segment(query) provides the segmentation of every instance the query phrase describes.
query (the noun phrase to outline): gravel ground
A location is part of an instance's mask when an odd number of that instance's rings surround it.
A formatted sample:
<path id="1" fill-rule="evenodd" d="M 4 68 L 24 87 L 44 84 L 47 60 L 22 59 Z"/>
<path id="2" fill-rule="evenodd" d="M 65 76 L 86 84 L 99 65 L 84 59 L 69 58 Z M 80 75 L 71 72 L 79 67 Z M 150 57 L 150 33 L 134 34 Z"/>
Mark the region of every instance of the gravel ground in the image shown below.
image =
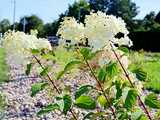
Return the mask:
<path id="1" fill-rule="evenodd" d="M 48 95 L 47 97 L 47 93 L 46 91 L 42 91 L 34 97 L 31 97 L 31 85 L 42 79 L 35 77 L 35 75 L 30 75 L 33 77 L 29 78 L 24 75 L 24 68 L 21 66 L 16 66 L 16 67 L 8 61 L 8 63 L 10 67 L 10 71 L 9 75 L 10 77 L 10 81 L 6 83 L 4 83 L 0 86 L 0 90 L 5 96 L 7 101 L 7 105 L 3 115 L 3 120 L 69 120 L 71 116 L 69 112 L 67 116 L 60 115 L 62 114 L 58 111 L 39 117 L 37 117 L 36 113 L 44 106 L 48 104 L 52 101 Z M 67 85 L 71 86 L 73 92 L 76 88 L 78 84 L 88 83 L 89 84 L 96 84 L 93 82 L 89 81 L 90 79 L 85 77 L 89 76 L 90 75 L 86 75 L 85 76 L 83 72 L 83 76 L 79 76 L 73 79 L 71 83 L 71 81 L 64 81 L 65 85 Z M 74 109 L 76 113 L 78 113 L 78 109 Z"/>
<path id="2" fill-rule="evenodd" d="M 37 117 L 36 113 L 43 107 L 47 105 L 53 101 L 47 94 L 47 91 L 42 91 L 34 97 L 31 97 L 31 85 L 39 81 L 41 81 L 41 79 L 37 77 L 33 73 L 31 76 L 33 77 L 28 78 L 24 73 L 24 68 L 21 66 L 16 66 L 11 63 L 8 60 L 8 63 L 10 67 L 10 71 L 9 75 L 10 77 L 10 81 L 6 83 L 1 84 L 0 87 L 0 92 L 4 94 L 6 98 L 7 102 L 7 105 L 3 115 L 2 114 L 3 118 L 2 120 L 70 120 L 72 115 L 69 112 L 66 116 L 62 115 L 60 111 L 56 111 L 45 115 L 40 117 Z M 74 93 L 75 90 L 79 84 L 86 84 L 95 85 L 94 81 L 87 72 L 79 72 L 79 75 L 74 77 L 74 78 L 68 80 L 68 76 L 64 77 L 63 83 L 67 86 L 69 86 L 73 89 L 71 89 L 71 93 Z M 82 117 L 82 113 L 86 113 L 87 112 L 80 109 L 74 108 L 75 113 L 79 114 L 79 120 L 81 120 Z M 155 110 L 152 110 L 152 116 L 155 112 Z M 148 91 L 145 91 L 144 94 L 148 94 Z M 1 120 L 1 113 L 0 115 L 0 120 Z M 57 84 L 59 84 L 58 81 Z"/>

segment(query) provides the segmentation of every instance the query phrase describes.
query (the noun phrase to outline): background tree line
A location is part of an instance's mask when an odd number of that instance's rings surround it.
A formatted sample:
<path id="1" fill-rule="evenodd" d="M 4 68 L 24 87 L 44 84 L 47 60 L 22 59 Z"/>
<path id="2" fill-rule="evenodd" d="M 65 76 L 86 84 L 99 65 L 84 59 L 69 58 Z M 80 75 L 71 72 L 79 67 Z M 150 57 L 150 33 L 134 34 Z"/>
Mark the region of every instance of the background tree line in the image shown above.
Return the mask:
<path id="1" fill-rule="evenodd" d="M 139 45 L 139 43 L 144 44 L 151 44 L 152 42 L 148 40 L 148 41 L 144 39 L 146 39 L 146 35 L 150 35 L 157 36 L 159 39 L 159 36 L 157 32 L 160 32 L 160 11 L 156 16 L 155 12 L 151 12 L 146 15 L 142 20 L 138 19 L 135 19 L 135 18 L 139 12 L 136 4 L 130 0 L 80 0 L 77 2 L 75 2 L 71 5 L 69 5 L 68 9 L 63 13 L 60 15 L 58 19 L 50 23 L 48 23 L 44 24 L 43 20 L 39 18 L 39 17 L 35 15 L 27 16 L 22 17 L 19 22 L 15 23 L 16 25 L 16 30 L 23 31 L 24 31 L 24 23 L 25 25 L 25 33 L 29 33 L 31 29 L 37 29 L 39 33 L 38 36 L 40 37 L 55 36 L 56 34 L 61 21 L 62 21 L 64 16 L 70 16 L 74 17 L 81 22 L 84 22 L 84 17 L 92 11 L 102 11 L 109 15 L 114 15 L 123 18 L 127 24 L 128 29 L 131 33 L 130 37 L 133 39 L 135 45 L 135 49 L 147 49 L 142 46 L 144 45 Z M 0 33 L 5 33 L 8 29 L 12 29 L 13 27 L 7 19 L 3 19 L 5 20 L 0 21 Z M 153 41 L 153 47 L 154 47 L 154 43 L 158 43 Z M 139 38 L 141 38 L 141 41 L 139 41 Z M 147 36 L 148 39 L 150 37 L 148 36 Z M 137 48 L 136 44 L 137 45 L 139 46 Z M 152 45 L 150 46 L 152 49 Z M 149 49 L 146 50 L 150 50 L 150 48 Z"/>

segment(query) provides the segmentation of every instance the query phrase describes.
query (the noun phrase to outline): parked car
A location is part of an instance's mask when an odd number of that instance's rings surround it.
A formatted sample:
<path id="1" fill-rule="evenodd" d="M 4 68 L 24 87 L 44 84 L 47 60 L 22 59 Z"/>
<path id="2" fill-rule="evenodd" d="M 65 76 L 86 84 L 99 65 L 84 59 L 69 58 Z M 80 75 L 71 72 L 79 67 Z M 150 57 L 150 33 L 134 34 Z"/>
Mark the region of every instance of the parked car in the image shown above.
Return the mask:
<path id="1" fill-rule="evenodd" d="M 50 42 L 52 46 L 58 46 L 59 44 L 59 38 L 55 36 L 48 36 L 47 38 L 49 42 Z"/>

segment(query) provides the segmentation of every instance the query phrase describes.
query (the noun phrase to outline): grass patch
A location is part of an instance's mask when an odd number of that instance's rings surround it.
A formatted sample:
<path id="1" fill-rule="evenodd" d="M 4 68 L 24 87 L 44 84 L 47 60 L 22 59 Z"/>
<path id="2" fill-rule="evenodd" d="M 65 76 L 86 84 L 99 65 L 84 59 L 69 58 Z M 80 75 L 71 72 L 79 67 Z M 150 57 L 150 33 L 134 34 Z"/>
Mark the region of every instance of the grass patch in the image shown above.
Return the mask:
<path id="1" fill-rule="evenodd" d="M 145 83 L 145 88 L 153 91 L 157 93 L 160 93 L 160 53 L 150 53 L 140 52 L 136 52 L 131 54 L 130 59 L 132 62 L 131 67 L 130 65 L 130 69 L 134 69 L 135 67 L 139 67 L 143 68 L 144 71 L 147 72 L 148 78 L 146 82 Z"/>
<path id="2" fill-rule="evenodd" d="M 0 93 L 0 120 L 3 120 L 4 116 L 5 116 L 4 111 L 7 104 L 6 103 L 6 98 L 4 97 L 5 96 Z"/>
<path id="3" fill-rule="evenodd" d="M 0 83 L 8 81 L 8 75 L 7 77 L 8 69 L 7 65 L 5 61 L 5 52 L 3 48 L 0 48 Z"/>
<path id="4" fill-rule="evenodd" d="M 0 48 L 0 84 L 4 82 L 7 82 L 8 80 L 8 75 L 7 77 L 8 70 L 7 63 L 6 65 L 5 58 L 5 52 L 3 48 Z M 4 115 L 3 112 L 5 108 L 6 105 L 5 98 L 2 94 L 4 94 L 0 92 L 0 119 L 2 119 Z"/>

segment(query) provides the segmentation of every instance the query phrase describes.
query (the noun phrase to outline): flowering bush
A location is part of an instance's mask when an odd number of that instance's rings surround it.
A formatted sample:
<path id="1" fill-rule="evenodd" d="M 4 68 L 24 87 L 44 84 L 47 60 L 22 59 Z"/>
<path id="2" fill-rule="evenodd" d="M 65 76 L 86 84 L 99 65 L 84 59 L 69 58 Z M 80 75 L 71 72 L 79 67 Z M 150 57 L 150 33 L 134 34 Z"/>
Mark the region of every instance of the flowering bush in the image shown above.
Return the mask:
<path id="1" fill-rule="evenodd" d="M 30 60 L 31 56 L 32 58 L 31 49 L 47 49 L 51 50 L 52 49 L 50 44 L 48 40 L 39 38 L 39 39 L 34 35 L 26 35 L 25 33 L 21 32 L 15 32 L 9 31 L 5 33 L 3 40 L 3 47 L 4 47 L 7 54 L 10 54 L 8 55 L 10 60 L 14 62 L 14 64 L 27 64 L 31 59 Z"/>
<path id="2" fill-rule="evenodd" d="M 88 39 L 89 45 L 91 45 L 95 51 L 101 49 L 106 46 L 108 46 L 105 48 L 111 49 L 111 48 L 110 44 L 114 44 L 123 45 L 132 46 L 132 42 L 127 36 L 129 32 L 128 31 L 124 22 L 121 18 L 115 18 L 117 17 L 110 15 L 111 16 L 107 16 L 105 13 L 100 12 L 96 13 L 91 13 L 91 15 L 86 16 L 85 23 L 86 24 L 79 23 L 73 18 L 72 17 L 68 17 L 64 18 L 64 22 L 62 22 L 57 34 L 61 36 L 62 40 L 63 39 L 71 40 L 74 45 L 77 42 L 85 42 L 82 40 Z M 121 36 L 119 39 L 115 36 L 118 36 L 118 34 L 122 34 L 122 38 Z"/>
<path id="3" fill-rule="evenodd" d="M 66 17 L 63 22 L 62 22 L 57 34 L 61 39 L 61 45 L 53 51 L 48 41 L 44 39 L 39 39 L 32 35 L 27 35 L 21 32 L 10 32 L 6 33 L 4 39 L 5 39 L 3 44 L 8 54 L 9 54 L 19 62 L 32 61 L 27 66 L 26 72 L 28 76 L 31 71 L 31 69 L 34 64 L 38 63 L 41 68 L 40 73 L 39 73 L 41 77 L 46 79 L 46 81 L 41 81 L 33 85 L 31 91 L 34 97 L 39 91 L 43 90 L 47 86 L 53 88 L 53 91 L 58 93 L 54 95 L 53 103 L 51 103 L 47 106 L 41 109 L 37 114 L 40 115 L 53 111 L 58 110 L 76 120 L 81 119 L 96 119 L 123 120 L 127 119 L 136 120 L 142 120 L 153 119 L 153 115 L 157 119 L 159 114 L 150 114 L 151 109 L 147 108 L 160 109 L 160 104 L 156 95 L 152 93 L 145 96 L 143 89 L 143 81 L 145 81 L 147 75 L 140 67 L 130 72 L 128 69 L 129 64 L 128 55 L 128 49 L 122 46 L 131 46 L 132 42 L 127 35 L 129 33 L 123 20 L 120 18 L 100 12 L 96 12 L 86 16 L 85 23 L 78 23 L 73 17 Z M 73 75 L 84 76 L 80 74 L 82 71 L 89 74 L 91 83 L 80 84 L 75 88 L 66 88 L 63 77 L 66 79 L 71 79 L 67 76 Z M 66 44 L 66 40 L 71 40 L 70 45 Z M 62 54 L 58 50 L 65 53 L 61 56 L 58 54 Z M 56 65 L 63 68 L 55 68 Z M 63 55 L 67 55 L 67 57 L 63 57 Z M 46 51 L 43 49 L 49 49 Z M 64 66 L 65 61 L 67 62 Z"/>

